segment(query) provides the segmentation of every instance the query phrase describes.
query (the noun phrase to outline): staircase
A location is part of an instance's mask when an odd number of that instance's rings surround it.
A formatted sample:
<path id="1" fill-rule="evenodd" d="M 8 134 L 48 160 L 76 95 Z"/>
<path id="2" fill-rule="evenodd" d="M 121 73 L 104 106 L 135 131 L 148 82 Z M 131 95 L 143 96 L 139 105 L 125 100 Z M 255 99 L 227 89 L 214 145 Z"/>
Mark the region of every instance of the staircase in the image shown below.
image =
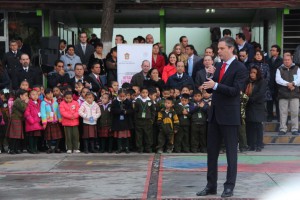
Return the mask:
<path id="1" fill-rule="evenodd" d="M 283 51 L 288 51 L 292 52 L 292 55 L 294 53 L 295 49 L 300 43 L 300 9 L 298 9 L 292 10 L 291 8 L 290 12 L 291 13 L 287 15 L 283 15 Z"/>
<path id="2" fill-rule="evenodd" d="M 271 122 L 264 122 L 263 126 L 264 128 L 264 139 L 263 137 L 264 144 L 294 144 L 292 145 L 296 144 L 300 145 L 300 136 L 295 136 L 291 134 L 290 129 L 291 131 L 291 125 L 289 120 L 288 127 L 288 131 L 286 135 L 279 136 L 278 134 L 279 128 L 279 122 L 278 122 L 274 120 Z"/>

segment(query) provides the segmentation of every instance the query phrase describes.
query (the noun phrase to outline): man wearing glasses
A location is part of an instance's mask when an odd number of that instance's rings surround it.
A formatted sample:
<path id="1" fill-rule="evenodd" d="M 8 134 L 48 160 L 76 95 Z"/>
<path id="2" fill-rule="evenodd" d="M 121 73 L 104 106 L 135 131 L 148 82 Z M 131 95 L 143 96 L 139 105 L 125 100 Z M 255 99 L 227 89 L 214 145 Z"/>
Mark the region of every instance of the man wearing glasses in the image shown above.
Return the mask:
<path id="1" fill-rule="evenodd" d="M 64 68 L 64 62 L 62 60 L 58 60 L 55 62 L 54 71 L 49 73 L 47 77 L 48 85 L 48 87 L 52 89 L 53 87 L 58 86 L 60 86 L 59 87 L 70 83 L 70 79 L 68 73 L 65 73 Z"/>

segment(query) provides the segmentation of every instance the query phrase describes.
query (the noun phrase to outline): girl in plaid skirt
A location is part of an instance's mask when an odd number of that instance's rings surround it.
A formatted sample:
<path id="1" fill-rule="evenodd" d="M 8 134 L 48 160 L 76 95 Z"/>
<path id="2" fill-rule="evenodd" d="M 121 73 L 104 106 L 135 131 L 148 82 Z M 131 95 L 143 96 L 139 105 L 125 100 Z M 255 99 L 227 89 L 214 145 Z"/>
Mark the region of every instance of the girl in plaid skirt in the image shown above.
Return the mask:
<path id="1" fill-rule="evenodd" d="M 56 141 L 56 145 L 54 150 L 56 153 L 60 153 L 59 144 L 62 137 L 62 132 L 59 124 L 61 121 L 61 116 L 59 110 L 58 104 L 53 98 L 53 93 L 51 89 L 47 88 L 45 91 L 45 96 L 44 100 L 41 104 L 41 115 L 43 127 L 45 130 L 45 139 L 47 142 L 48 148 L 47 153 L 52 153 L 53 151 L 51 147 L 51 143 L 52 141 Z"/>
<path id="2" fill-rule="evenodd" d="M 118 90 L 118 95 L 117 99 L 112 102 L 111 110 L 112 114 L 112 128 L 111 128 L 115 139 L 116 137 L 117 139 L 118 149 L 116 153 L 121 153 L 123 149 L 124 149 L 126 153 L 130 153 L 129 150 L 129 139 L 131 136 L 130 129 L 134 128 L 133 127 L 132 122 L 132 118 L 133 110 L 132 103 L 127 99 L 126 98 L 127 91 L 123 89 Z"/>
<path id="3" fill-rule="evenodd" d="M 111 110 L 111 104 L 110 95 L 106 93 L 102 95 L 101 99 L 101 103 L 99 104 L 101 112 L 101 116 L 99 122 L 99 131 L 98 135 L 100 139 L 100 148 L 101 148 L 100 152 L 103 154 L 108 141 L 108 152 L 111 153 L 112 151 L 113 136 L 111 130 L 112 119 Z"/>
<path id="4" fill-rule="evenodd" d="M 41 117 L 40 110 L 40 101 L 38 101 L 39 97 L 38 92 L 34 89 L 30 91 L 30 100 L 24 114 L 25 118 L 25 130 L 28 137 L 29 145 L 29 153 L 34 153 L 32 154 L 38 153 L 37 148 L 37 146 L 38 138 L 41 137 L 41 131 L 43 128 L 41 125 L 41 120 L 40 115 Z"/>
<path id="5" fill-rule="evenodd" d="M 94 100 L 94 95 L 90 92 L 88 92 L 85 97 L 85 102 L 80 106 L 79 110 L 79 114 L 83 119 L 83 133 L 82 137 L 84 141 L 84 152 L 88 154 L 88 143 L 90 143 L 91 149 L 91 153 L 96 153 L 94 146 L 95 144 L 95 139 L 97 136 L 97 121 L 101 114 L 101 113 L 100 109 L 98 105 Z"/>
<path id="6" fill-rule="evenodd" d="M 10 154 L 20 153 L 19 149 L 20 141 L 24 139 L 23 127 L 24 119 L 24 114 L 27 104 L 29 100 L 27 91 L 23 90 L 24 89 L 19 89 L 17 92 L 17 98 L 14 102 L 12 108 L 11 118 L 9 122 L 7 133 L 7 138 L 9 138 L 9 143 Z"/>

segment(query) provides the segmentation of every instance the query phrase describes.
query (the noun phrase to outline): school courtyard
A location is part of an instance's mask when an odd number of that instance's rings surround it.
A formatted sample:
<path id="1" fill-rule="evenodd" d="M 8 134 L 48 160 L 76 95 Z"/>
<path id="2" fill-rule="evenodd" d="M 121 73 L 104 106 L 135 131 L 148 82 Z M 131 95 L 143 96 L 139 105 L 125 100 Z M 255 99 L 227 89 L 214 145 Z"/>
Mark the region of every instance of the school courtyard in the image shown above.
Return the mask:
<path id="1" fill-rule="evenodd" d="M 125 154 L 49 154 L 41 153 L 37 155 L 27 154 L 12 155 L 6 154 L 0 154 L 0 200 L 25 199 L 220 199 L 226 174 L 226 157 L 223 153 L 219 159 L 219 169 L 218 194 L 203 198 L 199 198 L 194 194 L 205 187 L 206 181 L 206 154 L 139 154 L 135 153 Z M 285 186 L 287 180 L 300 177 L 300 158 L 299 145 L 266 145 L 262 152 L 253 152 L 239 153 L 238 176 L 233 198 L 228 199 L 260 199 L 265 194 L 273 190 L 280 194 L 284 194 L 286 198 L 280 199 L 289 199 L 288 195 L 296 191 L 298 198 L 300 193 L 299 186 L 297 190 L 288 190 L 298 184 L 291 186 Z"/>

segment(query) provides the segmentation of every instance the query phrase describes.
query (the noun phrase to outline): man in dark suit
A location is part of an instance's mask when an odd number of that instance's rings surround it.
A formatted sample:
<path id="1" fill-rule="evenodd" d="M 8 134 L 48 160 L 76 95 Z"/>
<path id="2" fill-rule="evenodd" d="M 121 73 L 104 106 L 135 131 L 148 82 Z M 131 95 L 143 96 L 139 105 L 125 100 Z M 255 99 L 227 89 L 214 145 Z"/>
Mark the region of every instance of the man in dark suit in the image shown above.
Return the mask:
<path id="1" fill-rule="evenodd" d="M 148 78 L 147 76 L 150 69 L 151 69 L 150 62 L 148 60 L 144 60 L 141 65 L 142 71 L 134 75 L 133 76 L 131 80 L 131 84 L 134 86 L 138 86 L 143 87 L 144 81 L 145 80 L 149 79 Z"/>
<path id="2" fill-rule="evenodd" d="M 95 53 L 94 52 L 94 47 L 91 45 L 87 43 L 87 33 L 83 32 L 80 34 L 79 40 L 80 38 L 80 43 L 76 45 L 75 46 L 75 53 L 78 57 L 79 56 L 85 70 L 87 69 L 88 64 L 91 54 Z"/>
<path id="3" fill-rule="evenodd" d="M 64 62 L 62 60 L 58 60 L 56 61 L 55 62 L 54 71 L 50 72 L 47 77 L 47 81 L 49 89 L 50 88 L 52 88 L 56 86 L 62 86 L 70 83 L 70 79 L 69 74 L 64 71 Z"/>
<path id="4" fill-rule="evenodd" d="M 204 89 L 213 92 L 211 107 L 208 114 L 208 140 L 207 138 L 208 146 L 208 161 L 207 184 L 204 190 L 197 193 L 197 196 L 204 196 L 212 194 L 217 194 L 218 161 L 219 151 L 223 140 L 226 148 L 227 165 L 228 163 L 226 181 L 224 184 L 224 190 L 221 197 L 228 197 L 232 196 L 235 185 L 237 173 L 237 159 L 238 137 L 238 130 L 241 123 L 240 104 L 240 91 L 244 90 L 245 85 L 248 75 L 248 73 L 244 65 L 236 59 L 233 53 L 235 48 L 235 42 L 233 38 L 229 37 L 222 37 L 218 44 L 218 53 L 223 62 L 222 67 L 216 67 L 215 71 L 213 67 L 207 70 L 211 73 L 214 73 L 213 79 L 210 79 L 203 84 Z"/>
<path id="5" fill-rule="evenodd" d="M 281 56 L 280 57 L 281 49 L 278 45 L 272 45 L 270 50 L 271 56 L 269 60 L 268 59 L 268 63 L 270 71 L 270 76 L 269 87 L 272 94 L 272 99 L 271 101 L 267 101 L 267 113 L 268 111 L 267 121 L 272 121 L 274 116 L 273 115 L 273 105 L 275 102 L 276 110 L 276 117 L 278 122 L 280 121 L 279 108 L 279 103 L 277 98 L 278 96 L 278 89 L 277 84 L 275 80 L 276 74 L 276 70 L 283 64 L 283 60 Z"/>
<path id="6" fill-rule="evenodd" d="M 250 64 L 251 62 L 249 61 L 248 54 L 246 50 L 247 49 L 241 49 L 239 52 L 239 59 L 246 67 L 250 72 Z"/>
<path id="7" fill-rule="evenodd" d="M 196 74 L 201 68 L 201 57 L 195 55 L 195 49 L 193 45 L 187 45 L 185 51 L 189 58 L 188 57 L 188 62 L 186 68 L 185 67 L 185 71 L 194 81 L 195 79 Z"/>
<path id="8" fill-rule="evenodd" d="M 22 81 L 27 80 L 29 84 L 30 89 L 31 88 L 35 85 L 40 84 L 42 84 L 42 73 L 40 69 L 36 67 L 32 67 L 30 64 L 30 60 L 28 55 L 27 54 L 23 54 L 20 56 L 20 60 L 21 66 L 20 66 L 16 69 L 14 74 L 12 78 L 12 86 L 14 90 L 17 90 L 19 88 Z"/>
<path id="9" fill-rule="evenodd" d="M 101 69 L 100 64 L 96 62 L 97 63 L 93 63 L 91 67 L 91 73 L 87 76 L 91 77 L 91 83 L 93 87 L 92 88 L 92 93 L 93 91 L 95 95 L 98 96 L 98 98 L 101 91 L 100 90 L 104 87 L 102 82 L 101 81 L 100 75 Z"/>
<path id="10" fill-rule="evenodd" d="M 5 67 L 9 75 L 10 79 L 11 79 L 14 72 L 19 66 L 20 64 L 20 57 L 22 53 L 19 49 L 18 51 L 18 45 L 16 40 L 11 40 L 10 43 L 10 48 L 9 52 L 5 53 L 5 54 L 2 61 L 3 66 Z"/>
<path id="11" fill-rule="evenodd" d="M 70 84 L 74 92 L 75 88 L 75 83 L 80 82 L 82 82 L 84 87 L 85 87 L 93 91 L 93 87 L 94 88 L 98 87 L 93 82 L 91 77 L 89 76 L 85 76 L 84 73 L 84 69 L 83 64 L 79 63 L 76 63 L 74 69 L 75 75 L 74 77 L 70 79 Z"/>
<path id="12" fill-rule="evenodd" d="M 31 48 L 28 44 L 24 44 L 23 41 L 24 40 L 20 37 L 19 36 L 16 40 L 18 45 L 19 50 L 23 53 L 27 54 L 29 57 L 30 59 L 31 57 L 31 52 L 32 54 Z"/>
<path id="13" fill-rule="evenodd" d="M 241 49 L 245 49 L 247 51 L 248 55 L 248 59 L 251 63 L 252 62 L 254 57 L 255 53 L 254 47 L 249 43 L 246 40 L 246 38 L 244 34 L 243 33 L 239 33 L 237 34 L 236 35 L 236 39 L 235 39 L 237 46 L 238 54 Z"/>
<path id="14" fill-rule="evenodd" d="M 183 86 L 188 86 L 192 89 L 194 90 L 194 83 L 191 77 L 186 73 L 184 73 L 185 67 L 184 68 L 184 64 L 182 61 L 178 61 L 180 62 L 177 62 L 176 67 L 177 73 L 176 73 L 168 78 L 166 85 L 167 86 L 171 88 L 176 88 L 180 90 L 181 90 Z"/>
<path id="15" fill-rule="evenodd" d="M 59 41 L 59 52 L 60 56 L 67 54 L 66 53 L 66 48 L 67 44 L 66 40 L 63 39 Z"/>

